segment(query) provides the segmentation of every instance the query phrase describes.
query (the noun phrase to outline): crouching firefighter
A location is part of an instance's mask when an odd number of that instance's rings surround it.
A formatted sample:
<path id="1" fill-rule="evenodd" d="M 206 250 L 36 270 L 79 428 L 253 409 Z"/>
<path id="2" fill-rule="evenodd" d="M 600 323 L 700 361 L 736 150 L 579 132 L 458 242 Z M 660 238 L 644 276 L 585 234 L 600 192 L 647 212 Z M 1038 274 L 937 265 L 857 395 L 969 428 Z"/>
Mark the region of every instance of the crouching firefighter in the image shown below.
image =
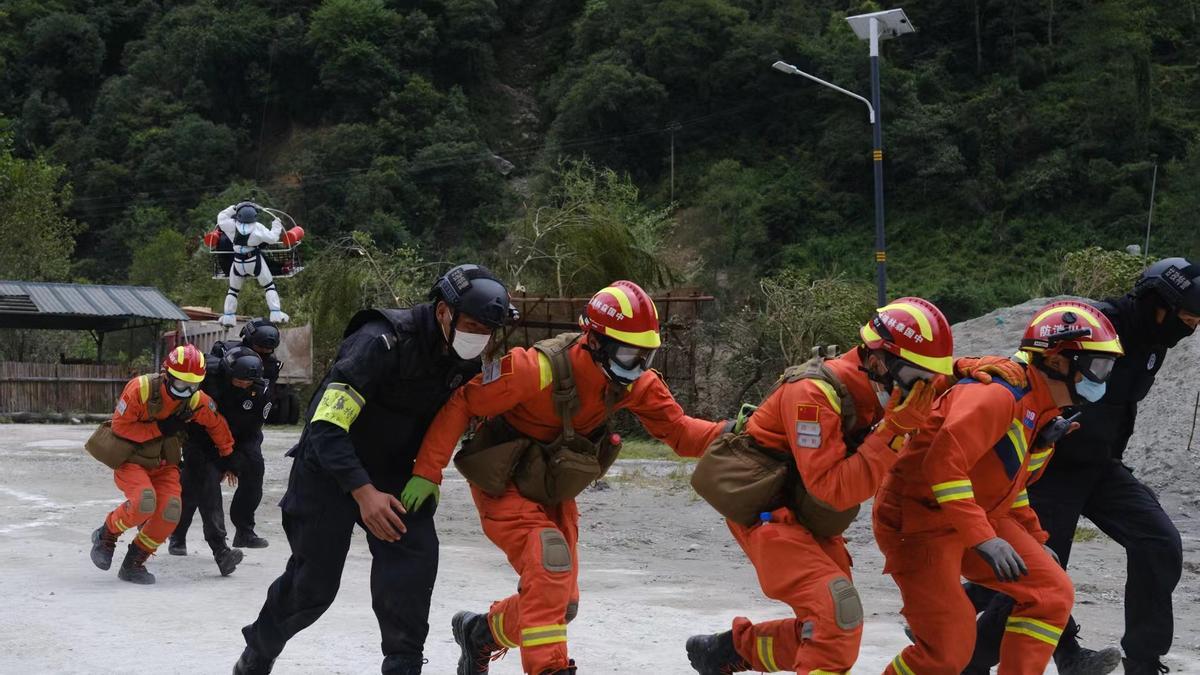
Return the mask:
<path id="1" fill-rule="evenodd" d="M 1060 416 L 1061 408 L 1097 401 L 1122 349 L 1114 327 L 1102 313 L 1087 304 L 1069 301 L 1051 303 L 1040 310 L 1026 327 L 1020 353 L 1026 362 L 1026 384 L 961 382 L 937 400 L 931 412 L 885 480 L 874 502 L 873 521 L 876 540 L 885 557 L 884 572 L 892 575 L 902 595 L 903 610 L 915 642 L 895 657 L 885 671 L 889 675 L 963 672 L 974 652 L 976 611 L 960 583 L 961 577 L 1014 598 L 1014 608 L 1007 620 L 1000 648 L 999 675 L 1043 674 L 1066 625 L 1073 603 L 1073 585 L 1046 542 L 1048 538 L 1029 502 L 1026 486 L 1041 476 L 1054 451 L 1054 442 L 1073 426 Z"/>
<path id="2" fill-rule="evenodd" d="M 371 580 L 372 605 L 380 627 L 384 675 L 416 675 L 421 672 L 431 597 L 438 566 L 438 539 L 433 520 L 439 494 L 437 485 L 413 476 L 413 462 L 430 422 L 451 393 L 480 372 L 480 357 L 498 329 L 513 315 L 506 287 L 485 268 L 461 264 L 439 279 L 430 294 L 431 301 L 406 309 L 362 310 L 351 319 L 334 363 L 312 398 L 300 442 L 288 453 L 294 460 L 282 506 L 282 524 L 292 552 L 282 575 L 272 583 L 257 619 L 243 630 L 246 646 L 233 671 L 242 674 L 268 673 L 290 638 L 316 621 L 335 600 L 356 523 L 365 530 L 373 560 Z"/>
<path id="3" fill-rule="evenodd" d="M 92 534 L 91 560 L 102 571 L 110 568 L 118 539 L 129 528 L 139 529 L 118 572 L 119 579 L 140 584 L 154 584 L 155 578 L 145 567 L 145 562 L 170 535 L 179 521 L 182 509 L 179 467 L 182 445 L 186 437 L 185 428 L 191 421 L 203 429 L 224 457 L 232 452 L 233 440 L 228 426 L 211 398 L 199 389 L 206 373 L 205 356 L 191 344 L 170 350 L 159 374 L 138 376 L 125 386 L 112 417 L 95 431 L 85 446 L 91 455 L 114 470 L 114 481 L 126 498 Z"/>
<path id="4" fill-rule="evenodd" d="M 516 594 L 493 603 L 487 613 L 458 612 L 452 619 L 453 636 L 461 648 L 458 675 L 486 674 L 490 660 L 507 649 L 520 649 L 523 672 L 533 675 L 567 675 L 577 672 L 567 649 L 567 625 L 578 613 L 578 510 L 574 498 L 610 468 L 622 445 L 607 423 L 616 409 L 628 409 L 650 433 L 682 456 L 698 456 L 727 424 L 687 417 L 658 374 L 648 369 L 661 342 L 657 310 L 651 298 L 634 282 L 618 281 L 592 296 L 580 319 L 582 334 L 568 333 L 538 343 L 531 349 L 518 348 L 484 367 L 483 373 L 455 394 L 438 415 L 423 444 L 414 471 L 416 475 L 438 484 L 455 446 L 473 416 L 487 418 L 455 458 L 455 465 L 469 482 L 485 535 L 504 552 L 520 578 Z"/>
<path id="5" fill-rule="evenodd" d="M 796 617 L 756 624 L 743 617 L 736 618 L 729 632 L 691 637 L 685 644 L 692 667 L 702 675 L 715 675 L 743 671 L 845 674 L 858 658 L 864 611 L 852 581 L 850 560 L 842 534 L 858 514 L 859 505 L 872 496 L 917 427 L 929 413 L 937 390 L 945 388 L 959 371 L 990 380 L 990 371 L 1020 377 L 1020 367 L 1004 359 L 962 359 L 954 363 L 951 328 L 940 310 L 924 299 L 905 297 L 881 308 L 859 332 L 863 342 L 857 349 L 831 361 L 817 354 L 807 363 L 787 369 L 769 395 L 745 423 L 745 430 L 723 436 L 711 445 L 693 473 L 692 484 L 727 520 L 729 529 L 754 566 L 765 595 L 790 605 Z"/>
<path id="6" fill-rule="evenodd" d="M 243 475 L 256 475 L 261 480 L 262 473 L 251 469 L 254 456 L 261 462 L 262 427 L 269 398 L 269 383 L 263 376 L 263 361 L 255 351 L 247 347 L 238 346 L 226 351 L 206 376 L 201 390 L 213 397 L 229 426 L 234 439 L 234 453 L 222 459 L 206 437 L 190 434 L 184 446 L 181 473 L 183 512 L 178 525 L 170 538 L 167 551 L 172 555 L 187 556 L 186 537 L 195 513 L 199 510 L 205 538 L 211 549 L 221 575 L 229 576 L 244 557 L 236 539 L 234 549 L 228 545 L 220 482 L 223 477 L 240 489 Z"/>

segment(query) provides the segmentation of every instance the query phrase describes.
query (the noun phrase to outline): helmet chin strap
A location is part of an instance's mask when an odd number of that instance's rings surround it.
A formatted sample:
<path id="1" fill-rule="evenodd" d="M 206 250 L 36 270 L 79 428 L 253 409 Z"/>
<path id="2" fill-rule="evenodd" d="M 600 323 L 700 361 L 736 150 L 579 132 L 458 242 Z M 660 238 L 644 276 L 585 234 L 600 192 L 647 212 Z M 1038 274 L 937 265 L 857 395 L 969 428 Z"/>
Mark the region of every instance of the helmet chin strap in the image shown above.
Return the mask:
<path id="1" fill-rule="evenodd" d="M 1074 405 L 1083 405 L 1089 402 L 1077 393 L 1076 386 L 1076 375 L 1080 372 L 1077 367 L 1073 359 L 1069 360 L 1069 368 L 1066 374 L 1061 373 L 1046 366 L 1044 356 L 1040 356 L 1035 360 L 1035 364 L 1039 370 L 1049 379 L 1061 382 L 1067 386 L 1068 392 Z"/>
<path id="2" fill-rule="evenodd" d="M 891 392 L 897 383 L 889 368 L 886 359 L 882 356 L 876 356 L 884 361 L 886 374 L 880 375 L 864 365 L 859 365 L 858 369 L 866 374 L 870 381 L 880 384 L 885 392 Z"/>

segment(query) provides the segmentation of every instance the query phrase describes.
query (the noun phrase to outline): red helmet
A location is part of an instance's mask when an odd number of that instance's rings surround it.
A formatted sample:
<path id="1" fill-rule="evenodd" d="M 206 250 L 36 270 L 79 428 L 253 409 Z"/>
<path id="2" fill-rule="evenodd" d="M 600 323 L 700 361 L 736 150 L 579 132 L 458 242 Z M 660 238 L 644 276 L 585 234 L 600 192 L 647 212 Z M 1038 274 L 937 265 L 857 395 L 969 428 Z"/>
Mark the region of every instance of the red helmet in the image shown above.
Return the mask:
<path id="1" fill-rule="evenodd" d="M 1056 301 L 1040 309 L 1026 328 L 1021 344 L 1021 350 L 1033 353 L 1052 354 L 1064 351 L 1092 352 L 1116 357 L 1124 354 L 1117 332 L 1107 317 L 1099 310 L 1085 303 L 1077 301 Z"/>
<path id="2" fill-rule="evenodd" d="M 197 385 L 203 381 L 206 371 L 206 362 L 204 354 L 192 344 L 187 344 L 170 350 L 167 355 L 162 366 L 169 376 L 188 384 Z"/>
<path id="3" fill-rule="evenodd" d="M 884 351 L 930 372 L 945 375 L 953 375 L 953 340 L 949 323 L 937 307 L 924 299 L 913 297 L 902 297 L 877 310 L 872 320 L 860 329 L 860 336 L 866 347 Z"/>
<path id="4" fill-rule="evenodd" d="M 589 301 L 579 320 L 580 327 L 585 332 L 593 332 L 623 343 L 645 349 L 657 349 L 661 344 L 658 313 L 655 304 L 646 292 L 633 282 L 621 280 L 597 292 Z"/>

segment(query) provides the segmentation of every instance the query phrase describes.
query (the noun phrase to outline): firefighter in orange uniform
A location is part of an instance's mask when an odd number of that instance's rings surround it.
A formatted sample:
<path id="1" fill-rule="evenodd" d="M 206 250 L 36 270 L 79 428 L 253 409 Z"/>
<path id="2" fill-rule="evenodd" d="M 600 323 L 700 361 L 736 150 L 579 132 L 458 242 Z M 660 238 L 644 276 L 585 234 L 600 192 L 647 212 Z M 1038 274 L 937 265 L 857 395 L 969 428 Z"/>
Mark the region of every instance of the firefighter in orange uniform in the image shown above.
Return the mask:
<path id="1" fill-rule="evenodd" d="M 114 411 L 107 450 L 109 454 L 124 452 L 127 458 L 114 469 L 114 481 L 127 499 L 106 517 L 105 521 L 92 535 L 91 559 L 102 571 L 110 568 L 118 539 L 129 528 L 139 529 L 117 574 L 123 580 L 141 584 L 154 584 L 155 578 L 145 567 L 145 562 L 170 535 L 179 520 L 182 510 L 179 464 L 182 444 L 179 436 L 189 421 L 203 426 L 223 457 L 233 451 L 233 439 L 227 424 L 208 395 L 199 390 L 205 374 L 205 357 L 195 346 L 187 345 L 170 350 L 159 374 L 138 376 L 126 385 Z"/>
<path id="2" fill-rule="evenodd" d="M 842 534 L 857 514 L 859 505 L 873 495 L 912 433 L 928 416 L 937 388 L 946 388 L 957 370 L 990 380 L 989 372 L 1021 376 L 1019 367 L 1003 359 L 961 359 L 954 363 L 951 327 L 936 306 L 920 298 L 903 297 L 880 309 L 860 331 L 862 346 L 832 361 L 819 358 L 789 370 L 745 424 L 749 450 L 787 458 L 796 471 L 783 497 L 763 505 L 760 522 L 751 526 L 728 519 L 728 527 L 753 564 L 765 595 L 791 605 L 796 618 L 754 624 L 746 617 L 735 618 L 731 632 L 690 637 L 686 646 L 691 665 L 702 675 L 719 675 L 747 670 L 829 674 L 848 672 L 857 659 L 862 633 L 863 607 L 851 580 L 851 563 Z"/>
<path id="3" fill-rule="evenodd" d="M 468 479 L 486 537 L 503 550 L 520 577 L 517 594 L 494 603 L 487 614 L 457 613 L 452 622 L 453 633 L 462 650 L 458 674 L 487 673 L 490 659 L 501 650 L 520 648 L 524 672 L 535 675 L 576 673 L 574 663 L 568 657 L 566 624 L 573 619 L 578 607 L 578 511 L 574 498 L 589 482 L 602 476 L 619 451 L 619 439 L 606 425 L 615 409 L 629 409 L 650 433 L 682 456 L 698 456 L 728 424 L 687 417 L 659 376 L 648 368 L 660 343 L 658 313 L 651 298 L 633 282 L 618 281 L 593 296 L 580 319 L 582 335 L 565 334 L 526 349 L 517 348 L 484 366 L 483 373 L 458 390 L 441 410 L 426 435 L 412 473 L 439 484 L 450 455 L 472 417 L 488 418 L 482 430 L 528 447 L 518 463 L 503 451 L 511 442 L 475 452 L 472 439 L 454 461 Z M 501 457 L 485 461 L 487 472 L 472 469 L 465 456 L 486 457 L 495 449 Z M 501 476 L 492 483 L 483 474 Z"/>
<path id="4" fill-rule="evenodd" d="M 1063 407 L 1084 405 L 1102 398 L 1107 378 L 1123 348 L 1111 323 L 1102 313 L 1085 303 L 1054 302 L 1041 309 L 1026 328 L 1019 356 L 1026 364 L 1027 385 L 960 383 L 941 397 L 880 488 L 873 513 L 875 537 L 886 559 L 885 568 L 899 586 L 914 643 L 895 657 L 885 672 L 891 675 L 959 674 L 970 661 L 975 641 L 975 611 L 960 584 L 960 576 L 1013 597 L 1016 605 L 1007 623 L 1001 648 L 1000 675 L 1044 673 L 1071 610 L 1074 591 L 1070 580 L 1045 543 L 1048 537 L 1028 503 L 1025 486 L 1038 478 L 1053 452 L 1053 443 L 1073 426 L 1059 415 Z"/>

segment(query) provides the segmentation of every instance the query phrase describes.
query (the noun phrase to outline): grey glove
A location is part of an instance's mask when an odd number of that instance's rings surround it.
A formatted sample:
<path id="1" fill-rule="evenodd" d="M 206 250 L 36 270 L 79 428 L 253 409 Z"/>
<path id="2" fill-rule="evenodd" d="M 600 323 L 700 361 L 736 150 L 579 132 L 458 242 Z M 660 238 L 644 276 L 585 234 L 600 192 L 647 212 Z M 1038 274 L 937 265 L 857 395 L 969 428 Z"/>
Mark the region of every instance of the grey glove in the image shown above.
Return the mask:
<path id="1" fill-rule="evenodd" d="M 1028 568 L 1020 556 L 1007 541 L 999 537 L 994 537 L 976 546 L 975 550 L 993 570 L 999 581 L 1013 582 L 1018 580 L 1019 576 L 1028 574 Z"/>
<path id="2" fill-rule="evenodd" d="M 1055 562 L 1061 565 L 1061 561 L 1058 554 L 1050 547 L 1047 545 L 1043 544 L 1044 549 L 1050 556 Z"/>

